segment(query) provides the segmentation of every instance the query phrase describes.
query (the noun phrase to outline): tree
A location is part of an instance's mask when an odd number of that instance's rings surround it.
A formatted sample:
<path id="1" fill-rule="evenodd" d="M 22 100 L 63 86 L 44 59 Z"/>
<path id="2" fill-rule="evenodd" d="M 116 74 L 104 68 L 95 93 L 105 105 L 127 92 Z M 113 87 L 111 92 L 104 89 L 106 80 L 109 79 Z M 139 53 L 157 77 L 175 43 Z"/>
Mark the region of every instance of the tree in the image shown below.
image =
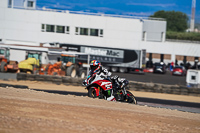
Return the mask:
<path id="1" fill-rule="evenodd" d="M 170 31 L 183 32 L 188 28 L 187 23 L 189 19 L 187 15 L 184 13 L 177 11 L 178 12 L 174 11 L 168 11 L 160 10 L 162 11 L 158 11 L 154 13 L 155 14 L 150 16 L 150 17 L 159 18 L 165 18 L 167 22 L 167 31 Z"/>

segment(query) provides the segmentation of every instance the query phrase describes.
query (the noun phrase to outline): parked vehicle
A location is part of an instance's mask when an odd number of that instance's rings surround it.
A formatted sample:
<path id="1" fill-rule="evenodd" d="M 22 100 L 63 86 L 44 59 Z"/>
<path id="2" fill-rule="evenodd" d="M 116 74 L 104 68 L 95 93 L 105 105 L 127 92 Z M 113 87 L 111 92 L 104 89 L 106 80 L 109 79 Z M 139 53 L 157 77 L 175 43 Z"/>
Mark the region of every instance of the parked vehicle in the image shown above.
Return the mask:
<path id="1" fill-rule="evenodd" d="M 153 72 L 153 68 L 147 68 L 143 70 L 144 72 L 148 73 L 152 73 Z"/>
<path id="2" fill-rule="evenodd" d="M 61 54 L 61 59 L 58 59 L 58 62 L 57 62 L 53 64 L 49 64 L 46 68 L 45 70 L 48 75 L 54 75 L 65 76 L 69 76 L 74 77 L 79 76 L 83 78 L 84 78 L 86 74 L 86 70 L 82 68 L 82 64 L 77 62 L 76 60 L 76 56 L 75 55 Z"/>
<path id="3" fill-rule="evenodd" d="M 187 71 L 186 78 L 186 82 L 188 87 L 200 88 L 200 70 L 196 69 L 197 70 L 192 69 L 188 69 Z"/>
<path id="4" fill-rule="evenodd" d="M 173 68 L 172 75 L 176 75 L 185 76 L 187 72 L 184 66 L 176 66 Z"/>
<path id="5" fill-rule="evenodd" d="M 18 66 L 20 70 L 20 72 L 22 72 L 34 74 L 39 74 L 39 72 L 41 65 L 41 52 L 32 52 L 28 51 L 27 54 L 27 59 L 23 61 L 21 61 L 18 65 Z"/>
<path id="6" fill-rule="evenodd" d="M 15 61 L 10 60 L 10 52 L 9 48 L 4 48 L 0 47 L 0 72 L 9 72 L 7 71 L 12 72 L 17 72 L 18 70 L 18 63 L 19 62 Z"/>
<path id="7" fill-rule="evenodd" d="M 66 51 L 71 51 L 84 53 L 90 55 L 90 59 L 100 61 L 103 66 L 107 69 L 113 72 L 119 72 L 123 73 L 128 72 L 145 73 L 143 71 L 144 66 L 145 68 L 146 60 L 146 50 L 142 50 L 126 49 L 115 48 L 105 47 L 88 46 L 84 45 L 63 44 L 60 44 L 60 48 L 65 48 Z M 88 57 L 89 56 L 81 55 L 79 57 L 79 61 L 84 63 L 87 61 Z"/>
<path id="8" fill-rule="evenodd" d="M 155 63 L 153 67 L 153 73 L 160 73 L 165 74 L 166 72 L 166 65 L 162 62 L 158 62 L 160 63 Z"/>
<path id="9" fill-rule="evenodd" d="M 97 74 L 92 77 L 92 81 L 90 81 L 90 83 L 86 85 L 86 89 L 88 90 L 88 97 L 104 99 L 106 99 L 111 96 L 111 93 L 113 93 L 115 99 L 110 101 L 115 101 L 115 100 L 119 101 L 124 102 L 135 104 L 137 104 L 137 103 L 136 99 L 132 93 L 126 90 L 127 84 L 122 88 L 115 89 L 114 93 L 111 91 L 113 91 L 113 84 L 111 80 L 105 78 L 101 75 L 102 74 L 98 75 Z"/>

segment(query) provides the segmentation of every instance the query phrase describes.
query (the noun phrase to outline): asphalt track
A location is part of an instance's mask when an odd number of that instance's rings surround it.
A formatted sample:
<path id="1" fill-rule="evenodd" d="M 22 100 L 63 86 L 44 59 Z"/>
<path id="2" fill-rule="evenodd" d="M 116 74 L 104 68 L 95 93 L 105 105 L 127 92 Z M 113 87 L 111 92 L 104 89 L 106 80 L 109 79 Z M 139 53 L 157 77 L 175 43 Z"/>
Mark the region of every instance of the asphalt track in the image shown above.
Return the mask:
<path id="1" fill-rule="evenodd" d="M 125 78 L 130 81 L 145 82 L 145 83 L 148 82 L 164 84 L 171 85 L 181 85 L 186 86 L 186 76 L 178 76 L 170 75 L 172 74 L 168 71 L 166 74 L 152 73 L 137 74 L 135 73 L 112 73 L 112 75 L 117 75 L 122 78 Z"/>
<path id="2" fill-rule="evenodd" d="M 112 73 L 112 76 L 117 75 L 122 78 L 125 78 L 130 81 L 147 82 L 157 83 L 171 85 L 181 85 L 186 86 L 186 76 L 176 76 L 170 75 L 172 74 L 168 71 L 166 74 L 162 74 L 146 73 L 142 74 L 130 73 Z M 17 78 L 16 73 L 1 73 L 0 71 L 0 79 L 6 80 L 9 79 L 15 79 Z"/>

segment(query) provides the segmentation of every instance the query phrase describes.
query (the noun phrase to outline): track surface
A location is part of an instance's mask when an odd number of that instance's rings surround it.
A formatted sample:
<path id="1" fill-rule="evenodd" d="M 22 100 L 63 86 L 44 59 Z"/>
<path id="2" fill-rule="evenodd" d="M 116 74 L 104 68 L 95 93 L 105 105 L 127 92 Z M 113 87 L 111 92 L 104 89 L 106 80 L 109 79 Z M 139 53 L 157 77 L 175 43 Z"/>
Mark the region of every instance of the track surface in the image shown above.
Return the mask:
<path id="1" fill-rule="evenodd" d="M 42 91 L 37 91 L 30 89 L 24 89 L 8 87 L 9 88 L 0 87 L 0 132 L 5 133 L 9 132 L 24 133 L 53 133 L 57 132 L 90 133 L 98 132 L 99 133 L 111 132 L 122 133 L 131 133 L 135 132 L 138 133 L 142 132 L 155 133 L 161 132 L 168 133 L 177 132 L 186 133 L 190 132 L 195 133 L 200 133 L 200 114 L 160 108 L 155 108 L 144 106 L 134 105 L 125 103 L 113 102 L 97 99 L 88 98 L 87 96 L 79 96 L 67 94 L 61 95 L 58 93 L 49 93 Z M 20 82 L 20 84 L 28 84 L 32 88 L 51 90 L 56 89 L 56 90 L 86 93 L 86 92 L 83 88 L 77 87 L 48 84 L 37 82 Z M 191 100 L 197 98 L 193 97 L 190 97 Z M 18 82 L 14 83 L 18 85 Z"/>
<path id="2" fill-rule="evenodd" d="M 186 86 L 186 77 L 184 76 L 175 76 L 171 75 L 171 73 L 169 71 L 165 74 L 159 74 L 155 73 L 157 74 L 151 73 L 140 74 L 130 73 L 114 73 L 111 75 L 119 75 L 117 76 L 122 77 L 128 79 L 130 81 L 147 82 L 158 83 L 162 84 L 175 85 L 181 85 Z"/>
<path id="3" fill-rule="evenodd" d="M 158 74 L 150 73 L 146 73 L 143 75 L 132 73 L 112 73 L 112 75 L 117 75 L 121 77 L 126 78 L 130 81 L 147 82 L 158 83 L 172 85 L 181 85 L 185 86 L 186 84 L 186 77 L 184 76 L 172 76 L 170 72 L 169 71 L 165 74 Z M 0 71 L 0 79 L 16 79 L 16 77 L 17 77 L 15 73 L 1 73 Z"/>

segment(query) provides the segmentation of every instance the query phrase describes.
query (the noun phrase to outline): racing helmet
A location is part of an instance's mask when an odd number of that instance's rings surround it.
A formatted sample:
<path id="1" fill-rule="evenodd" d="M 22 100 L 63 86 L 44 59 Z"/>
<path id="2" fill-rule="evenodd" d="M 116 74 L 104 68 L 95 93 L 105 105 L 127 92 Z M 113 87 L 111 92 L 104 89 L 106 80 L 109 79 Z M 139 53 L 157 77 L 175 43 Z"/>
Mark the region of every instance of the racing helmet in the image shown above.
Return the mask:
<path id="1" fill-rule="evenodd" d="M 94 74 L 96 72 L 99 70 L 100 70 L 101 65 L 99 61 L 95 60 L 91 61 L 90 66 L 90 68 Z"/>

